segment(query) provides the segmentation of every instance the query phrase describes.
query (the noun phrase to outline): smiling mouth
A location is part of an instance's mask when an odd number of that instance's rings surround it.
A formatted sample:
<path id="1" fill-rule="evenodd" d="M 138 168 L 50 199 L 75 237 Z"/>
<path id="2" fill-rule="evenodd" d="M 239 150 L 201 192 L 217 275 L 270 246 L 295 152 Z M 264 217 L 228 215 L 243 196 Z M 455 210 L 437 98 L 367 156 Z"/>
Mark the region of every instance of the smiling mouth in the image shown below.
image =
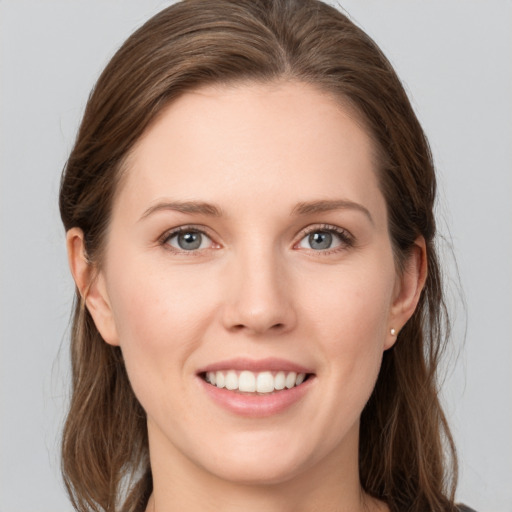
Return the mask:
<path id="1" fill-rule="evenodd" d="M 242 371 L 232 370 L 226 370 L 224 371 L 210 371 L 199 374 L 202 379 L 209 384 L 218 388 L 240 393 L 259 394 L 269 394 L 294 388 L 299 386 L 313 376 L 313 374 L 307 373 L 299 373 L 291 371 L 270 371 L 254 372 L 246 370 Z"/>

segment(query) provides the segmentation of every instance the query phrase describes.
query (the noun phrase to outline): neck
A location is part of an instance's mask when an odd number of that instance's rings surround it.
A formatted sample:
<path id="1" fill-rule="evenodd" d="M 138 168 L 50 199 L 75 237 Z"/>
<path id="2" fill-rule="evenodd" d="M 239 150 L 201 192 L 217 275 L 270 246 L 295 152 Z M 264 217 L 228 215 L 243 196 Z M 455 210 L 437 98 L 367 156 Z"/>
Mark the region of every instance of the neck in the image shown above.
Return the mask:
<path id="1" fill-rule="evenodd" d="M 190 512 L 233 512 L 243 510 L 247 512 L 308 512 L 321 510 L 323 512 L 374 512 L 387 510 L 385 506 L 364 493 L 360 485 L 358 471 L 357 442 L 352 446 L 348 453 L 334 453 L 329 455 L 310 467 L 283 481 L 247 483 L 223 479 L 199 467 L 176 450 L 172 454 L 162 450 L 151 450 L 152 441 L 150 435 L 150 450 L 154 492 L 148 504 L 146 512 L 170 512 L 186 510 Z"/>

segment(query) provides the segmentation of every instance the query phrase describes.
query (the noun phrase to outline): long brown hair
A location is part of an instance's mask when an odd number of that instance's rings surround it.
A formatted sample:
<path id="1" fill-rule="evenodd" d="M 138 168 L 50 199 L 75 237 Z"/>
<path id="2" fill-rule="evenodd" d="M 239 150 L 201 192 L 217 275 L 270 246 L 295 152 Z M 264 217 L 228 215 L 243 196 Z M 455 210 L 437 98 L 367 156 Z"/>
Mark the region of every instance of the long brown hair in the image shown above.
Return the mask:
<path id="1" fill-rule="evenodd" d="M 389 229 L 398 270 L 419 234 L 425 238 L 429 273 L 417 310 L 401 331 L 393 348 L 385 352 L 376 387 L 362 415 L 359 458 L 361 486 L 367 493 L 386 502 L 392 511 L 452 511 L 457 469 L 454 446 L 439 400 L 436 372 L 447 337 L 448 323 L 435 244 L 436 227 L 433 212 L 436 184 L 429 145 L 400 82 L 390 64 L 374 42 L 342 13 L 316 0 L 186 0 L 165 9 L 136 31 L 121 47 L 102 74 L 91 94 L 77 138 L 61 180 L 60 211 L 66 231 L 75 226 L 83 230 L 87 255 L 93 267 L 99 268 L 113 201 L 125 160 L 134 144 L 164 106 L 184 92 L 210 83 L 263 82 L 286 79 L 309 83 L 356 109 L 374 140 L 379 155 L 378 175 L 389 213 Z M 152 489 L 145 416 L 130 387 L 120 350 L 103 342 L 82 299 L 76 294 L 71 344 L 73 390 L 62 442 L 62 466 L 64 479 L 73 504 L 78 511 L 136 512 L 144 509 Z"/>

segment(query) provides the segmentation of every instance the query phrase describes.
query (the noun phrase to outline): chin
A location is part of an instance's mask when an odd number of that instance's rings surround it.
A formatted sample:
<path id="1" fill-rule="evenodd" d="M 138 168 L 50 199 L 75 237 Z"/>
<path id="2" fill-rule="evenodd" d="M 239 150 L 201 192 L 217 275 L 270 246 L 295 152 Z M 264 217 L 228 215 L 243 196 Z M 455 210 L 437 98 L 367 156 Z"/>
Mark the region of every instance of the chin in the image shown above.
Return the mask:
<path id="1" fill-rule="evenodd" d="M 253 438 L 250 442 L 232 443 L 229 448 L 218 450 L 205 460 L 203 452 L 202 457 L 202 466 L 210 473 L 224 480 L 235 483 L 250 485 L 275 485 L 289 481 L 315 463 L 306 448 L 305 443 L 297 443 L 280 435 L 278 439 L 272 442 L 268 439 L 264 442 L 259 442 Z"/>
<path id="2" fill-rule="evenodd" d="M 282 461 L 252 461 L 245 459 L 239 463 L 232 462 L 219 464 L 214 467 L 206 468 L 210 473 L 223 480 L 241 485 L 256 486 L 268 486 L 281 484 L 289 481 L 301 472 L 302 464 L 299 463 L 291 464 L 282 463 Z"/>

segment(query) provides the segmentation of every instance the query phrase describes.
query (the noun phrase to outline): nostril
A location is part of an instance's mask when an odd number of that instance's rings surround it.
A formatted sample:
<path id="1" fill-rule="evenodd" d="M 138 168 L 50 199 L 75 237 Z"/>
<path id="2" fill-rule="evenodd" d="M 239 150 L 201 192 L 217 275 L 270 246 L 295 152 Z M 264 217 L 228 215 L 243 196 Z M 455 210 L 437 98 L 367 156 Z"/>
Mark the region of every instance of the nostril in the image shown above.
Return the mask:
<path id="1" fill-rule="evenodd" d="M 233 331 L 239 331 L 247 329 L 251 329 L 252 328 L 244 324 L 236 324 L 231 327 L 232 332 Z M 285 329 L 285 324 L 283 323 L 277 323 L 270 326 L 269 330 L 278 331 Z M 262 329 L 260 330 L 264 330 L 266 329 Z"/>

